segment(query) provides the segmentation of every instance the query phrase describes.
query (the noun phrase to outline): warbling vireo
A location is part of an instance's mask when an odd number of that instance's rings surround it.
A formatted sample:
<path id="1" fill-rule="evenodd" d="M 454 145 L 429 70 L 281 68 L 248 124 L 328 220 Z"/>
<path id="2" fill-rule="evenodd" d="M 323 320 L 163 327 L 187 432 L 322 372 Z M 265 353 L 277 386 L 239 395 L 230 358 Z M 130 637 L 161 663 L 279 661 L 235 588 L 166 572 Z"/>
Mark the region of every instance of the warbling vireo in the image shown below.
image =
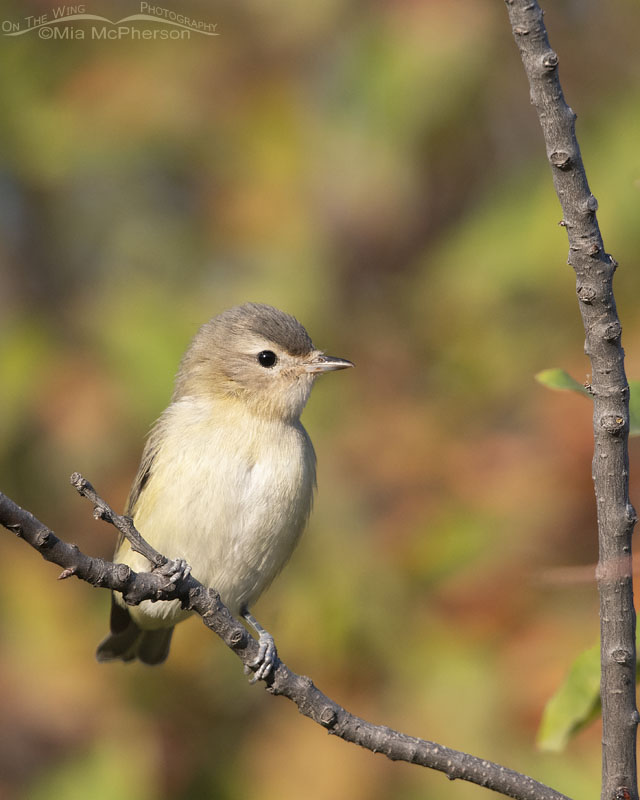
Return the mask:
<path id="1" fill-rule="evenodd" d="M 260 647 L 256 677 L 267 676 L 277 656 L 273 640 L 248 611 L 289 559 L 309 516 L 315 484 L 315 452 L 299 418 L 318 374 L 354 366 L 350 361 L 325 355 L 314 347 L 304 327 L 293 317 L 268 305 L 249 303 L 226 311 L 202 326 L 181 360 L 172 400 L 150 432 L 125 511 L 146 540 L 170 559 L 186 561 L 199 581 L 219 591 L 222 600 L 234 614 L 240 615 L 258 632 Z M 168 654 L 174 625 L 190 615 L 176 601 L 146 602 L 127 608 L 119 594 L 112 598 L 111 632 L 97 648 L 98 661 L 138 659 L 147 664 L 162 663 Z M 113 558 L 137 571 L 148 571 L 152 564 L 121 540 Z"/>

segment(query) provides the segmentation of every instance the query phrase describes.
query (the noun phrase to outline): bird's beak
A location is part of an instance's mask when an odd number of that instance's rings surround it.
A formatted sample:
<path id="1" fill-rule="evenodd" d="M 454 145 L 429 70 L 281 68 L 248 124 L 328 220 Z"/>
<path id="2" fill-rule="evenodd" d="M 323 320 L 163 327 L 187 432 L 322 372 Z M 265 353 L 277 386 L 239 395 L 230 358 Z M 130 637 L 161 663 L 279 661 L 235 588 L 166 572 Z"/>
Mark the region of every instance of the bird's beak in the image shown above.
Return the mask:
<path id="1" fill-rule="evenodd" d="M 354 363 L 348 360 L 326 355 L 320 352 L 314 352 L 305 366 L 307 372 L 313 374 L 318 374 L 326 372 L 354 367 Z"/>

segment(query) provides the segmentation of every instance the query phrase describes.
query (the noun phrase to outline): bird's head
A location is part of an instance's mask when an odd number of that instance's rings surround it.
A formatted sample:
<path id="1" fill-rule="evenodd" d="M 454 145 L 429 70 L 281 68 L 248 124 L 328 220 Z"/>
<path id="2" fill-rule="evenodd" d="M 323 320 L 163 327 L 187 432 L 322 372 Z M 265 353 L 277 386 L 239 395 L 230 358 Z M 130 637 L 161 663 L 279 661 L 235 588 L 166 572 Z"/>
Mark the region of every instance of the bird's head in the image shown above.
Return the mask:
<path id="1" fill-rule="evenodd" d="M 190 395 L 234 398 L 245 403 L 258 415 L 277 419 L 294 420 L 299 417 L 309 396 L 315 378 L 322 373 L 354 366 L 351 361 L 326 355 L 315 347 L 303 326 L 294 317 L 265 304 L 248 303 L 227 310 L 202 326 L 183 357 L 176 381 L 174 400 Z"/>

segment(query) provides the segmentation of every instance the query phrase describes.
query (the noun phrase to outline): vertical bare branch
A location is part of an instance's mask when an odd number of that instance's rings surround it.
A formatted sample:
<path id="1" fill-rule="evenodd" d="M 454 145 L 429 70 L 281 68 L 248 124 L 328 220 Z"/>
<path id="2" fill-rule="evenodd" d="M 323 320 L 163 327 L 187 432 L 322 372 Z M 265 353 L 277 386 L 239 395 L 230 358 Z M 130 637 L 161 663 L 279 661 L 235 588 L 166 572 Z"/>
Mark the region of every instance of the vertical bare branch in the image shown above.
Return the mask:
<path id="1" fill-rule="evenodd" d="M 585 350 L 591 361 L 592 377 L 594 445 L 593 474 L 597 503 L 599 538 L 598 588 L 600 596 L 603 733 L 603 800 L 636 800 L 638 796 L 636 770 L 636 732 L 638 719 L 635 691 L 635 622 L 631 562 L 631 538 L 637 515 L 629 501 L 628 474 L 629 389 L 624 368 L 624 354 L 621 344 L 621 329 L 612 288 L 613 275 L 617 264 L 605 251 L 596 216 L 597 203 L 589 188 L 575 132 L 575 114 L 565 101 L 558 75 L 558 57 L 549 44 L 542 11 L 537 2 L 529 0 L 506 0 L 510 21 L 530 85 L 531 99 L 539 118 L 569 241 L 569 262 L 576 272 L 578 301 L 586 335 Z"/>

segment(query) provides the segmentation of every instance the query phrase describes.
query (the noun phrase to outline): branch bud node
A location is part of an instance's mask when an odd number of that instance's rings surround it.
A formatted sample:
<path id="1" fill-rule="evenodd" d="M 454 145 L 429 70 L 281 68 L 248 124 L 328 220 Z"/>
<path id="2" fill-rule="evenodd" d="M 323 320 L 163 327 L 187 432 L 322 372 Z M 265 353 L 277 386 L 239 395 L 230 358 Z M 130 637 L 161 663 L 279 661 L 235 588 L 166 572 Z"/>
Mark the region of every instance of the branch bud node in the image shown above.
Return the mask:
<path id="1" fill-rule="evenodd" d="M 41 528 L 38 532 L 35 538 L 35 543 L 37 547 L 46 547 L 49 541 L 51 532 L 45 528 Z"/>
<path id="2" fill-rule="evenodd" d="M 86 482 L 82 475 L 78 472 L 74 472 L 70 477 L 70 482 L 79 492 L 83 489 L 86 484 Z"/>
<path id="3" fill-rule="evenodd" d="M 75 574 L 78 569 L 74 566 L 68 567 L 63 570 L 58 577 L 58 580 L 63 580 L 67 579 Z"/>
<path id="4" fill-rule="evenodd" d="M 570 168 L 572 164 L 572 160 L 570 154 L 563 151 L 555 151 L 549 155 L 549 159 L 552 165 L 557 168 L 561 170 L 566 170 Z"/>
<path id="5" fill-rule="evenodd" d="M 116 574 L 119 581 L 124 582 L 128 581 L 130 579 L 132 571 L 128 565 L 124 564 L 118 564 L 117 567 Z"/>
<path id="6" fill-rule="evenodd" d="M 621 648 L 614 650 L 611 654 L 611 656 L 615 662 L 620 664 L 631 663 L 632 659 L 632 654 L 626 649 Z"/>
<path id="7" fill-rule="evenodd" d="M 587 304 L 591 304 L 596 297 L 596 291 L 594 287 L 590 286 L 580 285 L 577 289 L 577 293 L 578 297 L 583 303 Z"/>
<path id="8" fill-rule="evenodd" d="M 619 321 L 616 320 L 606 325 L 603 336 L 606 341 L 614 341 L 620 338 L 622 330 L 621 325 Z"/>
<path id="9" fill-rule="evenodd" d="M 598 209 L 598 202 L 594 195 L 590 193 L 590 195 L 583 205 L 583 210 L 588 213 L 595 213 Z"/>
<path id="10" fill-rule="evenodd" d="M 321 713 L 319 719 L 321 724 L 325 727 L 329 728 L 334 726 L 337 720 L 337 715 L 335 711 L 330 706 L 326 706 Z"/>
<path id="11" fill-rule="evenodd" d="M 229 643 L 232 647 L 236 647 L 241 644 L 245 637 L 245 632 L 239 628 L 235 628 L 229 637 Z"/>
<path id="12" fill-rule="evenodd" d="M 618 415 L 605 415 L 600 420 L 600 424 L 602 428 L 612 435 L 615 436 L 621 435 L 625 427 L 625 421 L 623 417 Z"/>

